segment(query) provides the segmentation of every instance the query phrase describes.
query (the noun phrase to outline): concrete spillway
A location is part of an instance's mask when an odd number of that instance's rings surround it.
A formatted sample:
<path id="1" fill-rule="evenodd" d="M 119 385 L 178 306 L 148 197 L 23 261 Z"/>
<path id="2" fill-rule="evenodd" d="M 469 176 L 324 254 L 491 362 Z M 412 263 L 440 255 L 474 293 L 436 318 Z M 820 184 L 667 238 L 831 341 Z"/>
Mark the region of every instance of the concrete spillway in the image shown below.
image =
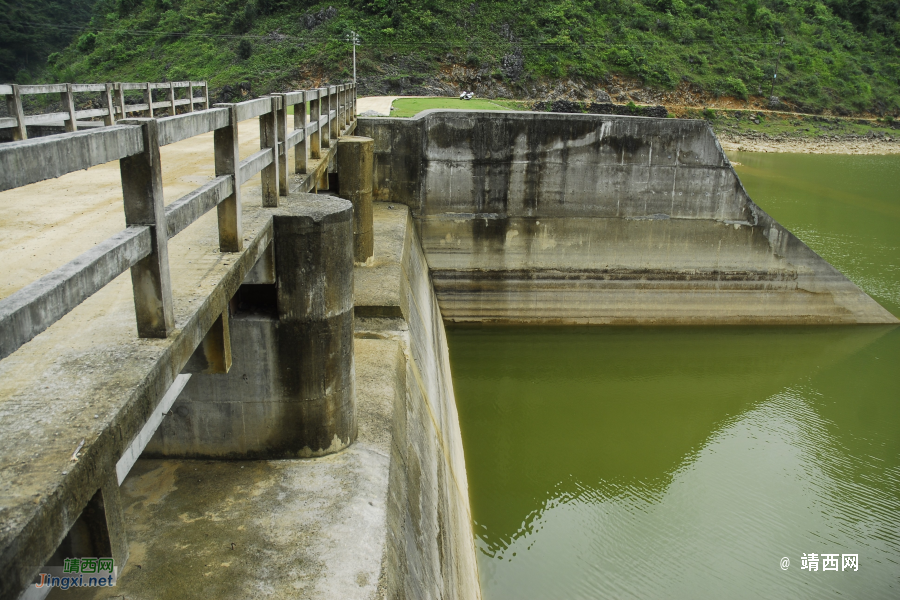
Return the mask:
<path id="1" fill-rule="evenodd" d="M 443 317 L 449 321 L 596 323 L 894 323 L 895 318 L 751 201 L 706 122 L 607 116 L 505 112 L 427 111 L 412 119 L 360 119 L 360 134 L 375 138 L 375 197 L 407 204 L 412 210 L 432 275 Z"/>
<path id="2" fill-rule="evenodd" d="M 86 530 L 98 556 L 115 556 L 128 598 L 209 596 L 193 579 L 224 551 L 239 566 L 229 587 L 257 594 L 260 577 L 275 586 L 273 597 L 338 597 L 479 598 L 466 473 L 443 320 L 563 323 L 896 323 L 894 317 L 752 203 L 705 122 L 529 113 L 429 111 L 413 119 L 347 119 L 347 90 L 332 87 L 160 119 L 12 144 L 1 150 L 0 188 L 10 190 L 119 159 L 124 197 L 154 208 L 152 220 L 131 222 L 127 231 L 52 272 L 54 288 L 43 279 L 1 300 L 0 381 L 0 598 L 15 598 L 51 559 Z M 218 175 L 200 188 L 164 206 L 159 148 L 203 133 L 212 133 Z M 260 118 L 262 150 L 238 162 L 237 125 L 253 115 Z M 194 482 L 195 459 L 259 460 L 244 476 L 219 464 Z M 162 331 L 142 331 L 144 308 L 158 300 L 173 319 Z M 287 102 L 309 103 L 314 122 L 286 129 Z M 146 510 L 147 489 L 173 493 L 166 510 Z M 191 529 L 180 508 L 197 505 L 211 510 Z M 230 547 L 203 528 L 212 522 L 227 522 Z M 144 449 L 163 461 L 129 471 Z M 334 185 L 348 201 L 304 193 Z M 286 177 L 287 147 L 296 145 L 294 175 Z M 261 172 L 259 189 L 244 194 L 240 186 Z M 190 538 L 194 553 L 173 558 L 172 548 L 186 548 Z M 264 548 L 271 571 L 257 569 Z M 136 268 L 130 283 L 116 274 Z M 161 285 L 143 285 L 149 272 Z M 203 486 L 208 479 L 236 485 Z M 141 267 L 151 257 L 158 270 Z M 374 141 L 349 136 L 355 130 Z"/>

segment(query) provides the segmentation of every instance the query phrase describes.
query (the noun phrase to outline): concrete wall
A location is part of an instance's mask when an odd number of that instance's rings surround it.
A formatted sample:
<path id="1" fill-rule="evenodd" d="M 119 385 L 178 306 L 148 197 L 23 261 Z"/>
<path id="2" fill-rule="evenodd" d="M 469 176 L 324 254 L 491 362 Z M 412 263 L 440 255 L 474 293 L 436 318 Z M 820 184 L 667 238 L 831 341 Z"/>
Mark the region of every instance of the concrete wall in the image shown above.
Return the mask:
<path id="1" fill-rule="evenodd" d="M 359 133 L 375 139 L 375 198 L 406 204 L 412 209 L 444 318 L 453 321 L 494 321 L 588 323 L 826 323 L 893 322 L 897 320 L 752 202 L 706 122 L 653 118 L 509 112 L 427 111 L 412 119 L 359 119 Z"/>
<path id="2" fill-rule="evenodd" d="M 408 329 L 404 334 L 404 366 L 405 405 L 395 412 L 388 503 L 388 542 L 385 572 L 389 597 L 413 599 L 438 598 L 476 599 L 481 597 L 475 553 L 465 462 L 453 388 L 444 326 L 428 273 L 428 269 L 410 218 L 407 223 L 403 244 L 400 303 Z"/>

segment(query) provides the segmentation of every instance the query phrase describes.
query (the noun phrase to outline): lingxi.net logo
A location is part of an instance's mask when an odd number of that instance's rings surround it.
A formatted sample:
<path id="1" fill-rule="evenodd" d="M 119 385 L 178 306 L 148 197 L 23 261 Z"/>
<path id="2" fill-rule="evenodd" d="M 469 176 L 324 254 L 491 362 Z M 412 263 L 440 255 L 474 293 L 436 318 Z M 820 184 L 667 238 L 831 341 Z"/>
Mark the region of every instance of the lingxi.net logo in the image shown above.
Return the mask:
<path id="1" fill-rule="evenodd" d="M 55 566 L 46 566 L 41 568 L 34 582 L 35 588 L 44 589 L 57 587 L 63 590 L 78 587 L 110 587 L 116 585 L 118 571 L 113 558 L 65 558 L 63 567 Z"/>
<path id="2" fill-rule="evenodd" d="M 801 565 L 801 570 L 806 570 L 810 572 L 818 572 L 821 564 L 821 571 L 858 571 L 859 567 L 859 561 L 858 554 L 805 553 L 800 557 Z M 790 565 L 790 561 L 788 557 L 783 557 L 780 562 L 782 570 L 787 570 Z"/>

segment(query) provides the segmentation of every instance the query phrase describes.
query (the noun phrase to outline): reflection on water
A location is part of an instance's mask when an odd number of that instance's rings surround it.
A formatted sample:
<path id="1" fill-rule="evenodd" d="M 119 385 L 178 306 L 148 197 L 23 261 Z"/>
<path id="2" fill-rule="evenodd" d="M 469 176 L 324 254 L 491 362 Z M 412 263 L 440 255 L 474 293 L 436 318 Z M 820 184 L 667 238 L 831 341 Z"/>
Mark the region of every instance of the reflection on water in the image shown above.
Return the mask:
<path id="1" fill-rule="evenodd" d="M 462 427 L 485 598 L 626 597 L 803 597 L 834 589 L 859 597 L 895 597 L 900 589 L 900 455 L 897 359 L 900 354 L 900 329 L 846 328 L 633 328 L 454 328 L 449 331 L 452 365 Z M 798 570 L 802 553 L 858 553 L 866 573 L 812 573 Z M 789 556 L 796 568 L 780 570 L 780 557 Z"/>
<path id="2" fill-rule="evenodd" d="M 455 388 L 462 428 L 482 581 L 486 600 L 540 598 L 900 598 L 900 327 L 687 328 L 452 328 L 448 331 Z M 889 196 L 886 178 L 897 181 L 900 157 L 854 164 L 842 177 L 833 173 L 841 164 L 806 162 L 808 158 L 850 158 L 740 155 L 741 176 L 755 200 L 895 314 L 900 314 L 900 195 Z M 859 572 L 809 572 L 799 569 L 802 553 L 859 554 Z M 785 572 L 778 564 L 783 556 L 792 562 Z"/>

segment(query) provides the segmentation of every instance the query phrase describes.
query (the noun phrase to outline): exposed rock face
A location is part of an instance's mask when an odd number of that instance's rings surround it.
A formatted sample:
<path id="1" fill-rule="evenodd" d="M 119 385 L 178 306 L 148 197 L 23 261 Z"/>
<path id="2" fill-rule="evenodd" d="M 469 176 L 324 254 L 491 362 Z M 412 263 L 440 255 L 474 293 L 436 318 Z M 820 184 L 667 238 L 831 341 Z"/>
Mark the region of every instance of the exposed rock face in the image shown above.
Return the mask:
<path id="1" fill-rule="evenodd" d="M 311 30 L 316 28 L 337 16 L 338 12 L 334 6 L 330 6 L 317 12 L 308 13 L 300 18 L 302 25 L 306 27 L 306 29 Z"/>
<path id="2" fill-rule="evenodd" d="M 252 86 L 250 81 L 245 81 L 235 84 L 234 86 L 226 85 L 219 89 L 214 91 L 210 94 L 212 98 L 215 98 L 215 102 L 224 103 L 244 100 L 248 100 L 252 98 Z"/>
<path id="3" fill-rule="evenodd" d="M 634 106 L 615 104 L 608 102 L 597 102 L 589 104 L 585 102 L 573 102 L 565 100 L 559 100 L 552 102 L 536 102 L 533 106 L 533 110 L 563 113 L 583 113 L 609 115 L 638 116 L 664 118 L 668 116 L 667 108 L 661 105 L 653 106 Z"/>
<path id="4" fill-rule="evenodd" d="M 501 69 L 506 77 L 515 80 L 520 78 L 524 71 L 524 57 L 521 48 L 516 48 L 513 53 L 503 56 L 501 60 Z"/>

